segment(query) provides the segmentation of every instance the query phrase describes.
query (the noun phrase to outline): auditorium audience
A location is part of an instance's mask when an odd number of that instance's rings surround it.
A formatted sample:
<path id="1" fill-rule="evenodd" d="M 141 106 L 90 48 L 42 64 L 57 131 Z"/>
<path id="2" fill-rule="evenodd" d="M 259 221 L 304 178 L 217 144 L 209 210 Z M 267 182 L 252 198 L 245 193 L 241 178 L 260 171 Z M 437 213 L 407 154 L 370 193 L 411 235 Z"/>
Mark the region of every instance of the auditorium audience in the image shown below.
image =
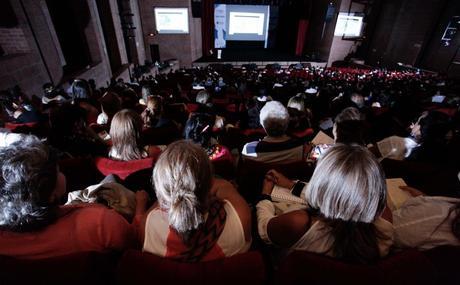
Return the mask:
<path id="1" fill-rule="evenodd" d="M 155 127 L 163 125 L 162 118 L 163 109 L 162 98 L 159 96 L 155 96 L 151 95 L 146 98 L 146 107 L 142 113 L 141 115 L 143 120 L 143 126 L 144 128 L 148 128 Z"/>
<path id="2" fill-rule="evenodd" d="M 253 66 L 243 69 L 228 67 L 210 67 L 186 69 L 141 78 L 139 84 L 113 79 L 109 85 L 99 89 L 84 80 L 71 80 L 70 101 L 59 86 L 44 84 L 45 96 L 29 99 L 17 89 L 0 93 L 5 128 L 15 133 L 0 133 L 0 163 L 2 170 L 0 189 L 0 254 L 28 258 L 39 258 L 71 253 L 79 250 L 118 251 L 133 246 L 131 226 L 113 211 L 101 206 L 59 206 L 65 191 L 63 178 L 57 168 L 52 147 L 57 148 L 59 158 L 108 156 L 115 160 L 127 161 L 159 156 L 152 177 L 158 200 L 147 212 L 147 197 L 141 199 L 142 216 L 141 239 L 144 251 L 182 261 L 207 261 L 247 251 L 251 243 L 251 216 L 247 205 L 230 182 L 214 178 L 211 163 L 218 174 L 217 162 L 226 160 L 233 179 L 238 172 L 230 151 L 241 154 L 244 160 L 275 164 L 303 161 L 306 142 L 321 130 L 333 137 L 335 144 L 323 154 L 308 185 L 288 179 L 275 170 L 269 171 L 265 178 L 261 200 L 257 205 L 258 230 L 263 240 L 289 252 L 297 249 L 319 253 L 353 263 L 371 263 L 386 255 L 392 243 L 391 212 L 384 210 L 386 198 L 384 175 L 377 162 L 363 146 L 372 144 L 382 151 L 382 139 L 391 138 L 386 150 L 393 151 L 394 137 L 412 142 L 410 146 L 404 145 L 399 159 L 409 160 L 417 167 L 423 164 L 453 168 L 456 177 L 458 172 L 458 141 L 459 101 L 455 87 L 448 82 L 444 90 L 449 94 L 443 104 L 430 101 L 442 77 L 422 72 L 325 68 L 258 69 Z M 442 245 L 458 245 L 458 198 L 418 196 L 410 199 L 393 213 L 396 248 L 414 247 L 423 250 Z M 308 205 L 307 209 L 280 213 L 268 196 L 275 185 L 290 189 Z M 93 130 L 110 130 L 111 141 L 103 142 Z M 54 238 L 64 231 L 77 233 L 68 241 Z M 35 133 L 47 142 L 30 139 L 22 133 Z M 266 136 L 257 142 L 251 135 L 264 132 Z M 394 155 L 380 151 L 381 158 L 398 158 Z M 192 114 L 184 105 L 200 105 Z M 35 122 L 32 127 L 23 128 L 19 123 Z M 419 119 L 408 129 L 411 120 L 421 113 Z M 432 174 L 422 167 L 424 177 Z M 224 128 L 225 122 L 231 123 L 233 128 Z M 37 243 L 24 242 L 36 237 Z M 296 133 L 312 134 L 301 138 Z M 161 154 L 163 144 L 170 146 Z M 189 141 L 173 142 L 184 137 Z M 409 182 L 418 180 L 409 175 Z"/>
<path id="3" fill-rule="evenodd" d="M 407 158 L 409 160 L 427 162 L 435 162 L 440 163 L 445 162 L 449 159 L 439 151 L 447 148 L 447 140 L 446 135 L 451 129 L 448 116 L 440 112 L 431 111 L 423 113 L 415 123 L 411 125 L 411 135 L 415 140 L 418 143 Z"/>
<path id="4" fill-rule="evenodd" d="M 247 251 L 251 243 L 251 215 L 248 205 L 238 193 L 232 184 L 226 181 L 213 179 L 212 168 L 208 157 L 201 147 L 186 141 L 178 141 L 170 145 L 161 155 L 154 168 L 153 177 L 158 204 L 154 205 L 146 217 L 143 244 L 143 250 L 161 256 L 189 262 L 206 261 L 230 256 Z"/>
<path id="5" fill-rule="evenodd" d="M 439 246 L 447 245 L 460 246 L 460 199 L 458 198 L 435 196 L 427 196 L 419 191 L 406 187 L 405 190 L 409 192 L 413 197 L 408 199 L 400 208 L 393 212 L 394 238 L 395 246 L 402 248 L 416 248 L 420 250 L 427 250 Z"/>
<path id="6" fill-rule="evenodd" d="M 100 252 L 120 251 L 135 246 L 135 237 L 133 228 L 121 215 L 101 205 L 60 206 L 61 201 L 66 192 L 66 179 L 57 166 L 57 155 L 51 148 L 36 138 L 29 136 L 21 141 L 0 149 L 0 210 L 0 255 L 11 256 L 26 259 L 39 259 L 81 252 L 93 251 Z"/>
<path id="7" fill-rule="evenodd" d="M 390 221 L 385 220 L 382 216 L 386 203 L 386 186 L 384 174 L 378 162 L 368 150 L 357 145 L 336 144 L 321 157 L 311 179 L 303 192 L 304 184 L 300 182 L 294 183 L 275 171 L 269 171 L 265 177 L 261 199 L 257 206 L 258 231 L 261 237 L 266 243 L 294 250 L 305 250 L 337 258 L 348 262 L 365 263 L 376 262 L 379 258 L 387 255 L 392 244 L 392 225 Z M 270 196 L 275 184 L 290 189 L 307 202 L 308 206 L 307 210 L 299 210 L 275 215 L 275 208 Z"/>
<path id="8" fill-rule="evenodd" d="M 385 158 L 389 158 L 399 160 L 405 160 L 429 163 L 452 163 L 452 159 L 442 151 L 448 149 L 448 141 L 447 136 L 448 132 L 452 130 L 449 119 L 447 115 L 437 111 L 425 111 L 418 117 L 417 121 L 410 125 L 410 136 L 406 137 L 392 136 L 377 143 L 381 156 Z"/>
<path id="9" fill-rule="evenodd" d="M 84 157 L 89 155 L 94 156 L 103 156 L 107 155 L 107 146 L 94 131 L 87 127 L 85 111 L 80 106 L 67 103 L 52 109 L 50 115 L 50 131 L 48 137 L 48 142 L 54 147 L 58 149 L 63 157 Z"/>
<path id="10" fill-rule="evenodd" d="M 242 120 L 241 124 L 243 128 L 256 129 L 262 127 L 260 119 L 260 114 L 261 110 L 268 101 L 271 101 L 271 97 L 270 97 L 264 95 L 260 96 L 256 96 L 250 100 L 248 102 L 247 107 L 247 111 L 246 116 L 243 117 Z"/>
<path id="11" fill-rule="evenodd" d="M 149 145 L 145 145 L 141 137 L 142 127 L 142 120 L 140 115 L 132 110 L 124 109 L 115 114 L 111 123 L 110 134 L 112 145 L 109 152 L 109 157 L 115 160 L 127 161 L 143 159 L 149 157 L 158 157 L 161 152 L 161 148 L 156 146 Z"/>
<path id="12" fill-rule="evenodd" d="M 289 137 L 286 133 L 289 123 L 289 114 L 287 109 L 279 101 L 270 101 L 272 102 L 267 102 L 260 112 L 260 121 L 267 135 L 260 141 L 249 142 L 243 146 L 242 154 L 244 159 L 267 163 L 285 163 L 303 160 L 304 154 L 304 145 L 302 141 Z"/>
<path id="13" fill-rule="evenodd" d="M 99 99 L 101 111 L 97 118 L 97 124 L 110 126 L 113 117 L 117 112 L 121 110 L 121 100 L 117 94 L 113 92 L 107 92 Z"/>
<path id="14" fill-rule="evenodd" d="M 209 114 L 199 113 L 193 113 L 190 117 L 186 123 L 184 130 L 184 135 L 185 139 L 190 140 L 199 145 L 205 150 L 208 156 L 211 161 L 227 161 L 231 163 L 233 162 L 233 158 L 229 150 L 224 146 L 219 144 L 212 136 L 212 131 L 213 125 L 215 121 L 214 116 Z"/>
<path id="15" fill-rule="evenodd" d="M 343 110 L 336 116 L 334 120 L 333 130 L 334 142 L 339 143 L 349 144 L 354 143 L 366 146 L 365 130 L 365 126 L 363 116 L 357 108 L 353 107 L 348 107 Z"/>
<path id="16" fill-rule="evenodd" d="M 287 105 L 288 110 L 290 119 L 288 130 L 288 133 L 292 133 L 304 131 L 309 128 L 311 128 L 311 112 L 305 104 L 305 101 L 301 93 L 297 95 L 290 98 Z"/>
<path id="17" fill-rule="evenodd" d="M 86 80 L 82 79 L 75 79 L 71 86 L 71 95 L 72 103 L 78 105 L 86 111 L 86 120 L 88 124 L 95 123 L 97 122 L 99 111 L 96 107 L 97 106 L 97 102 L 93 96 L 92 90 L 89 84 Z"/>

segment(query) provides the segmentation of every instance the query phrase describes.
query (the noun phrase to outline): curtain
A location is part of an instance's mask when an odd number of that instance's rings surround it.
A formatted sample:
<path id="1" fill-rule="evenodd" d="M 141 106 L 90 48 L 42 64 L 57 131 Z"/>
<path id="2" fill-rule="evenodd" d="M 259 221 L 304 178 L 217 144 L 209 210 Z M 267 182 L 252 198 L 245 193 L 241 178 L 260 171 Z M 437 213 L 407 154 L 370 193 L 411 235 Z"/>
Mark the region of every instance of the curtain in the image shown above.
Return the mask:
<path id="1" fill-rule="evenodd" d="M 298 30 L 296 48 L 296 54 L 297 56 L 301 56 L 302 55 L 305 44 L 307 33 L 309 22 L 307 19 L 300 19 L 298 25 Z"/>
<path id="2" fill-rule="evenodd" d="M 202 8 L 203 6 L 202 13 L 202 42 L 203 56 L 210 56 L 210 50 L 214 48 L 214 0 L 202 0 Z"/>

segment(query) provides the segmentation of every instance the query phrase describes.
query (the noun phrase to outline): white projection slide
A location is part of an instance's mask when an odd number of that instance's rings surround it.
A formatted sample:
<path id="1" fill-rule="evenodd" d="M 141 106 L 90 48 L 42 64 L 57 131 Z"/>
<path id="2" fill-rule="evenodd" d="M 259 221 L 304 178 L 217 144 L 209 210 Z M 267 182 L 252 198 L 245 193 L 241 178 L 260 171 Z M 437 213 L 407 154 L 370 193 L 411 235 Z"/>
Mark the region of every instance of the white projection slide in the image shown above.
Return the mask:
<path id="1" fill-rule="evenodd" d="M 256 34 L 261 36 L 264 35 L 265 25 L 264 27 L 265 19 L 265 13 L 237 12 L 230 12 L 229 17 L 229 35 L 242 34 Z"/>
<path id="2" fill-rule="evenodd" d="M 337 20 L 337 22 L 334 34 L 336 36 L 359 37 L 361 36 L 362 27 L 363 23 L 363 18 L 362 16 L 358 16 L 350 15 L 346 13 L 339 13 Z"/>
<path id="3" fill-rule="evenodd" d="M 189 33 L 188 16 L 188 8 L 154 8 L 156 28 L 159 34 L 184 34 Z"/>

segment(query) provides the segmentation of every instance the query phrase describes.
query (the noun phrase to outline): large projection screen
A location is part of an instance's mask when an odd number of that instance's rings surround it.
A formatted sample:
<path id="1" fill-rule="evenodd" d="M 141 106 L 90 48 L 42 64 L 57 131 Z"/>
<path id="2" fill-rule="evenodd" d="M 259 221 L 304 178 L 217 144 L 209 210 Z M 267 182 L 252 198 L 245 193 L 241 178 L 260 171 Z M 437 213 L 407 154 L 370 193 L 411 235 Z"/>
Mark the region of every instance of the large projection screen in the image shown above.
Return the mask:
<path id="1" fill-rule="evenodd" d="M 227 40 L 238 41 L 266 41 L 269 21 L 269 6 L 249 5 L 227 5 L 227 32 L 228 30 Z"/>
<path id="2" fill-rule="evenodd" d="M 351 14 L 345 13 L 339 13 L 337 20 L 334 36 L 356 37 L 360 37 L 362 32 L 363 20 L 363 16 L 353 14 L 352 12 Z"/>
<path id="3" fill-rule="evenodd" d="M 154 9 L 156 29 L 159 34 L 189 34 L 188 12 L 188 8 L 163 8 L 155 7 Z"/>
<path id="4" fill-rule="evenodd" d="M 225 48 L 227 41 L 264 41 L 267 48 L 268 29 L 270 14 L 270 6 L 264 5 L 237 5 L 215 4 L 214 16 L 215 36 L 215 48 Z"/>

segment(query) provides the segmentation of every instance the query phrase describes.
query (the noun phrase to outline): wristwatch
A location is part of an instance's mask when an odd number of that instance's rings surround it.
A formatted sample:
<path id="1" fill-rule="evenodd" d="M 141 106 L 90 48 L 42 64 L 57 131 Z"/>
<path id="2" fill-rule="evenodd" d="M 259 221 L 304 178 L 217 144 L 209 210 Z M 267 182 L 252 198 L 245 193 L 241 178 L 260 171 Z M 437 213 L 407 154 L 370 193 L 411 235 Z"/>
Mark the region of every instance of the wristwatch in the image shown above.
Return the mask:
<path id="1" fill-rule="evenodd" d="M 305 183 L 300 181 L 296 181 L 294 185 L 291 190 L 291 194 L 296 195 L 294 196 L 300 197 L 302 191 L 306 184 Z"/>

